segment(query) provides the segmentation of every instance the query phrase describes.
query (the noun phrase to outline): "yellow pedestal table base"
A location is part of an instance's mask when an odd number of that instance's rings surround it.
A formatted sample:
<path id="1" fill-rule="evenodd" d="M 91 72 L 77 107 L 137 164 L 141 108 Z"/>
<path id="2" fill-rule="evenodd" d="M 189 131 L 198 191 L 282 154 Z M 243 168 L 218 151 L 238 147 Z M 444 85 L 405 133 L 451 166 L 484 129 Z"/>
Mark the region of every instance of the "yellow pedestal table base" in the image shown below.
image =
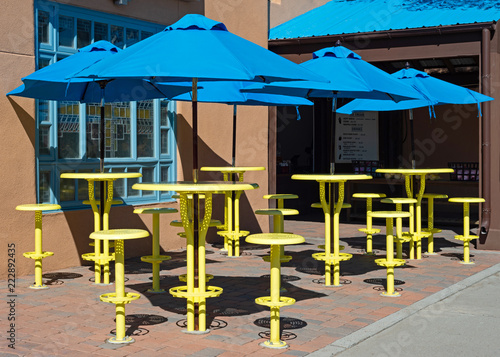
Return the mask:
<path id="1" fill-rule="evenodd" d="M 373 255 L 373 235 L 380 233 L 380 229 L 372 228 L 372 220 L 368 213 L 372 211 L 373 203 L 373 199 L 377 199 L 386 197 L 386 195 L 381 193 L 356 193 L 351 196 L 354 198 L 361 198 L 366 199 L 366 228 L 361 228 L 357 230 L 366 234 L 366 249 L 365 254 L 369 255 Z"/>
<path id="2" fill-rule="evenodd" d="M 425 193 L 422 197 L 428 199 L 428 227 L 423 229 L 424 232 L 428 233 L 428 247 L 427 252 L 424 253 L 427 255 L 438 255 L 434 251 L 434 234 L 442 232 L 442 230 L 434 227 L 434 199 L 445 199 L 449 197 L 444 194 Z"/>
<path id="3" fill-rule="evenodd" d="M 280 297 L 281 277 L 280 246 L 305 243 L 304 237 L 298 235 L 286 233 L 263 233 L 250 235 L 246 238 L 246 242 L 253 244 L 266 244 L 271 246 L 271 253 L 270 296 L 259 297 L 254 300 L 257 304 L 269 307 L 271 311 L 270 316 L 270 339 L 262 343 L 262 346 L 270 348 L 285 348 L 289 345 L 280 339 L 280 308 L 284 306 L 288 306 L 295 303 L 295 299 L 287 297 Z"/>
<path id="4" fill-rule="evenodd" d="M 49 289 L 43 282 L 42 277 L 42 260 L 47 257 L 51 256 L 55 253 L 42 250 L 42 211 L 56 210 L 61 209 L 61 206 L 56 204 L 24 204 L 16 206 L 16 210 L 25 211 L 35 211 L 35 251 L 23 253 L 23 256 L 35 260 L 35 283 L 29 287 L 33 289 Z"/>
<path id="5" fill-rule="evenodd" d="M 125 305 L 140 298 L 140 294 L 125 292 L 124 245 L 125 240 L 139 239 L 148 237 L 149 233 L 145 230 L 137 229 L 116 229 L 114 230 L 104 230 L 91 233 L 90 238 L 106 241 L 115 241 L 115 292 L 103 294 L 99 297 L 101 301 L 115 304 L 116 336 L 106 340 L 110 343 L 117 344 L 126 344 L 134 342 L 134 339 L 126 335 L 125 316 Z"/>

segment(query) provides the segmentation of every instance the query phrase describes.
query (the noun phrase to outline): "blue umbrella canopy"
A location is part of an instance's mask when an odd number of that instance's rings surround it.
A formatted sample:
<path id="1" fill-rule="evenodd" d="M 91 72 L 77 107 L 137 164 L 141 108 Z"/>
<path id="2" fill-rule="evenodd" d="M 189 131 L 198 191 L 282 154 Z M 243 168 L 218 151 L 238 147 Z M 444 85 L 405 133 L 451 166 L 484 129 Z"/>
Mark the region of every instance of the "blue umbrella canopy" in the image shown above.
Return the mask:
<path id="1" fill-rule="evenodd" d="M 409 68 L 407 64 L 407 67 L 390 75 L 401 82 L 410 85 L 420 93 L 421 97 L 420 99 L 405 100 L 397 103 L 372 99 L 356 99 L 338 109 L 338 113 L 351 114 L 354 112 L 367 111 L 382 111 L 409 110 L 412 160 L 412 168 L 416 167 L 415 160 L 413 118 L 413 108 L 429 107 L 429 114 L 431 118 L 435 116 L 433 106 L 447 104 L 477 104 L 479 113 L 480 113 L 480 103 L 495 99 L 471 90 L 433 77 L 424 72 Z"/>
<path id="2" fill-rule="evenodd" d="M 237 105 L 260 106 L 290 106 L 313 105 L 313 103 L 305 98 L 275 94 L 259 93 L 244 93 L 240 91 L 248 86 L 248 82 L 236 81 L 212 81 L 203 83 L 203 88 L 197 90 L 198 101 L 200 102 L 229 104 L 234 106 L 233 115 L 232 160 L 232 166 L 235 166 L 236 138 L 236 131 Z M 192 101 L 193 97 L 193 92 L 184 93 L 173 98 L 173 100 L 188 101 Z"/>
<path id="3" fill-rule="evenodd" d="M 406 68 L 392 74 L 392 76 L 401 82 L 410 85 L 417 90 L 421 94 L 422 98 L 402 101 L 397 103 L 393 102 L 370 99 L 356 99 L 338 109 L 339 113 L 350 114 L 357 111 L 382 111 L 405 110 L 429 106 L 431 109 L 434 105 L 451 104 L 478 104 L 482 102 L 494 100 L 493 98 L 471 90 L 433 77 L 424 72 L 411 68 Z M 434 112 L 430 110 L 431 116 L 435 116 Z"/>
<path id="4" fill-rule="evenodd" d="M 80 49 L 77 53 L 53 64 L 36 71 L 22 79 L 23 84 L 6 94 L 24 97 L 48 100 L 55 100 L 78 101 L 86 103 L 98 103 L 103 99 L 107 102 L 135 101 L 159 98 L 169 98 L 187 91 L 191 89 L 191 85 L 176 85 L 162 86 L 143 79 L 117 79 L 112 81 L 100 82 L 87 78 L 77 78 L 67 79 L 67 77 L 76 71 L 81 70 L 106 58 L 117 54 L 123 50 L 106 41 L 99 41 Z M 101 84 L 106 87 L 103 91 Z"/>
<path id="5" fill-rule="evenodd" d="M 301 66 L 314 72 L 330 81 L 329 83 L 320 83 L 313 81 L 301 81 L 277 82 L 266 84 L 255 84 L 244 91 L 291 95 L 309 98 L 365 98 L 398 101 L 414 98 L 421 98 L 420 93 L 413 88 L 396 80 L 387 73 L 365 61 L 356 53 L 340 45 L 322 49 L 313 53 L 313 59 L 300 64 Z"/>

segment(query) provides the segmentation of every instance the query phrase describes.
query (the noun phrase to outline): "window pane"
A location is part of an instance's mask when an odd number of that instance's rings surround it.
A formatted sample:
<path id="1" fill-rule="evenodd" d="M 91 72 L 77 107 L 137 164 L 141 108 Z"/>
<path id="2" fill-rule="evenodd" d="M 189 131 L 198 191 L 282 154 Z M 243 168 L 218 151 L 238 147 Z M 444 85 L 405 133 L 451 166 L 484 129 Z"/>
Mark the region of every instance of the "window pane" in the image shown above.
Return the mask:
<path id="1" fill-rule="evenodd" d="M 77 48 L 81 48 L 86 46 L 90 44 L 91 42 L 91 21 L 89 20 L 77 19 Z"/>
<path id="2" fill-rule="evenodd" d="M 96 42 L 100 40 L 104 40 L 108 41 L 108 25 L 103 23 L 95 22 L 94 23 L 94 42 Z"/>
<path id="3" fill-rule="evenodd" d="M 130 110 L 130 102 L 124 102 L 122 103 L 114 103 L 105 107 L 106 123 L 105 129 L 106 139 L 105 143 L 106 157 L 123 158 L 127 158 L 131 157 Z"/>
<path id="4" fill-rule="evenodd" d="M 39 58 L 38 63 L 38 69 L 41 69 L 49 65 L 50 65 L 50 60 L 46 58 Z"/>
<path id="5" fill-rule="evenodd" d="M 169 167 L 167 166 L 161 166 L 160 178 L 160 182 L 169 182 L 169 178 L 168 175 L 169 171 Z"/>
<path id="6" fill-rule="evenodd" d="M 80 129 L 79 116 L 79 102 L 71 102 L 58 102 L 58 117 L 57 121 L 58 129 L 58 152 L 59 158 L 80 158 L 79 147 L 79 133 Z"/>
<path id="7" fill-rule="evenodd" d="M 76 179 L 60 179 L 60 200 L 61 202 L 66 201 L 74 201 L 75 199 L 76 183 Z M 75 171 L 61 171 L 61 173 L 72 173 Z"/>
<path id="8" fill-rule="evenodd" d="M 169 154 L 168 146 L 169 142 L 168 138 L 169 130 L 167 129 L 161 129 L 161 154 Z"/>
<path id="9" fill-rule="evenodd" d="M 153 33 L 152 32 L 142 31 L 141 32 L 142 37 L 141 39 L 143 40 L 153 35 Z"/>
<path id="10" fill-rule="evenodd" d="M 123 31 L 124 33 L 124 28 L 120 26 L 113 25 L 112 24 L 110 28 L 111 30 L 111 43 L 120 48 L 124 48 L 124 36 Z"/>
<path id="11" fill-rule="evenodd" d="M 96 104 L 88 104 L 87 107 L 86 132 L 86 153 L 88 158 L 99 158 L 99 149 L 100 127 L 100 106 Z"/>
<path id="12" fill-rule="evenodd" d="M 50 171 L 40 171 L 39 180 L 39 188 L 40 202 L 43 203 L 50 203 L 50 196 L 51 178 Z"/>
<path id="13" fill-rule="evenodd" d="M 146 101 L 137 102 L 137 157 L 153 157 L 154 153 L 153 128 L 153 119 L 154 115 L 153 110 L 153 101 L 152 100 Z"/>
<path id="14" fill-rule="evenodd" d="M 39 130 L 39 155 L 50 155 L 50 126 L 46 125 L 40 125 Z"/>
<path id="15" fill-rule="evenodd" d="M 126 46 L 129 47 L 139 41 L 139 31 L 140 30 L 127 28 L 126 31 Z"/>
<path id="16" fill-rule="evenodd" d="M 74 47 L 74 39 L 75 35 L 74 30 L 74 17 L 62 16 L 62 14 L 59 18 L 59 46 Z"/>
<path id="17" fill-rule="evenodd" d="M 142 182 L 154 182 L 154 168 L 147 168 L 143 167 L 142 172 Z M 156 192 L 152 191 L 148 191 L 142 190 L 139 192 L 141 192 L 143 197 L 148 196 L 154 196 Z"/>
<path id="18" fill-rule="evenodd" d="M 162 154 L 169 154 L 169 142 L 168 138 L 169 132 L 168 126 L 169 128 L 169 115 L 171 114 L 168 110 L 168 106 L 169 102 L 162 99 L 161 103 L 161 107 L 160 120 L 161 126 L 160 139 L 161 137 L 160 152 Z"/>
<path id="19" fill-rule="evenodd" d="M 163 100 L 159 103 L 161 103 L 161 113 L 160 124 L 162 127 L 166 127 L 169 126 L 169 115 L 168 106 L 169 102 L 165 100 Z"/>
<path id="20" fill-rule="evenodd" d="M 116 198 L 125 197 L 125 181 L 128 179 L 118 179 L 120 180 L 115 180 L 114 183 L 113 190 L 115 199 Z M 114 172 L 125 172 L 125 169 L 121 168 L 115 168 L 111 171 Z"/>
<path id="21" fill-rule="evenodd" d="M 139 183 L 140 178 L 128 178 L 127 180 L 126 178 L 127 184 L 127 197 L 135 197 L 140 196 L 140 190 L 138 190 L 132 189 L 132 187 L 135 183 Z M 139 172 L 139 170 L 138 168 L 134 168 L 132 169 L 128 169 L 128 172 Z"/>
<path id="22" fill-rule="evenodd" d="M 44 11 L 39 10 L 38 13 L 38 42 L 48 44 L 50 40 L 49 35 L 49 27 L 50 29 L 49 20 L 49 13 Z"/>

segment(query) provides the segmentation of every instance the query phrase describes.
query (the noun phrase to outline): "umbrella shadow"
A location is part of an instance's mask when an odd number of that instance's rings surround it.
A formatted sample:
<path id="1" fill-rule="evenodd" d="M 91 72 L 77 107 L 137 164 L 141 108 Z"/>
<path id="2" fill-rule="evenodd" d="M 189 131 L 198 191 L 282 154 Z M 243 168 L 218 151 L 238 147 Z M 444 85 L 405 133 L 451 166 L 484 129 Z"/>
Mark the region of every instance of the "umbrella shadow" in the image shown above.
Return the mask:
<path id="1" fill-rule="evenodd" d="M 168 320 L 167 318 L 159 315 L 145 314 L 132 314 L 125 316 L 125 325 L 130 325 L 125 332 L 126 336 L 142 336 L 148 334 L 150 331 L 142 326 L 151 326 L 167 322 Z M 116 329 L 110 331 L 111 335 L 116 335 Z"/>
<path id="2" fill-rule="evenodd" d="M 79 278 L 83 277 L 83 275 L 78 273 L 62 272 L 52 272 L 50 273 L 43 273 L 42 277 L 50 280 L 44 282 L 45 285 L 60 285 L 64 284 L 64 280 L 70 280 Z"/>
<path id="3" fill-rule="evenodd" d="M 213 286 L 222 287 L 223 292 L 219 297 L 207 299 L 207 325 L 212 329 L 219 329 L 227 326 L 227 322 L 223 317 L 244 316 L 250 316 L 269 309 L 255 303 L 256 298 L 269 295 L 269 291 L 265 291 L 269 288 L 269 278 L 264 277 L 233 276 L 235 277 L 219 276 L 215 276 L 208 284 Z M 173 278 L 161 287 L 167 291 L 165 294 L 144 294 L 151 304 L 171 313 L 178 315 L 187 315 L 186 299 L 173 297 L 168 291 L 172 287 L 185 285 L 186 284 L 178 281 L 174 282 L 175 277 L 171 277 Z M 323 297 L 325 294 L 301 288 L 288 283 L 284 283 L 283 287 L 287 288 L 286 296 L 290 296 L 297 301 Z M 127 285 L 128 288 L 141 292 L 150 287 L 150 284 L 135 284 Z M 181 327 L 185 327 L 185 319 L 181 319 L 176 323 Z"/>
<path id="4" fill-rule="evenodd" d="M 9 96 L 8 99 L 24 129 L 33 147 L 35 147 L 35 143 L 36 123 L 35 118 L 31 115 L 24 109 L 14 100 Z"/>

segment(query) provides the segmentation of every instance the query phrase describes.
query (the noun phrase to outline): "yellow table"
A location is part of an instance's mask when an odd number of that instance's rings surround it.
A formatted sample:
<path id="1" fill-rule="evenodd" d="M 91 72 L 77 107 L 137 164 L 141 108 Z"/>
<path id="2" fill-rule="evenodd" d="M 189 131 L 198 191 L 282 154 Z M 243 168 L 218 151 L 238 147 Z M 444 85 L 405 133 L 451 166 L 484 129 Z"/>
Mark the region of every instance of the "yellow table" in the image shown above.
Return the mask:
<path id="1" fill-rule="evenodd" d="M 108 172 L 104 173 L 64 173 L 60 175 L 61 179 L 84 179 L 88 181 L 88 187 L 89 199 L 94 215 L 94 231 L 109 230 L 109 214 L 111 206 L 113 202 L 113 185 L 115 180 L 126 178 L 138 178 L 143 176 L 139 173 Z M 103 248 L 101 254 L 101 240 L 95 238 L 94 253 L 88 253 L 81 256 L 86 260 L 91 260 L 95 262 L 95 284 L 101 284 L 101 265 L 104 265 L 103 274 L 103 284 L 109 284 L 109 261 L 112 257 L 109 253 L 109 240 L 103 241 Z M 105 192 L 100 194 L 105 198 L 104 203 L 104 209 L 99 209 L 100 204 L 95 197 L 95 181 L 104 182 L 104 188 Z M 102 228 L 101 225 L 101 214 L 102 216 Z"/>
<path id="2" fill-rule="evenodd" d="M 415 221 L 416 232 L 412 233 L 416 236 L 416 259 L 421 259 L 421 238 L 429 234 L 425 232 L 422 232 L 421 213 L 421 206 L 422 200 L 425 190 L 425 179 L 426 175 L 430 174 L 453 173 L 455 170 L 448 168 L 433 168 L 411 169 L 399 168 L 397 169 L 377 169 L 376 172 L 386 174 L 400 174 L 404 176 L 405 180 L 405 187 L 408 198 L 417 198 L 416 208 Z M 414 189 L 412 186 L 411 180 L 412 176 L 418 176 L 420 180 L 419 190 L 414 197 Z M 415 257 L 410 256 L 410 260 Z M 411 252 L 414 249 L 410 249 Z"/>
<path id="3" fill-rule="evenodd" d="M 240 231 L 240 222 L 239 207 L 240 197 L 244 190 L 238 190 L 233 195 L 233 191 L 228 192 L 224 192 L 225 196 L 224 217 L 224 223 L 222 231 L 218 233 L 224 237 L 224 247 L 222 250 L 227 251 L 229 257 L 233 256 L 233 243 L 234 245 L 234 256 L 239 256 L 239 238 L 248 235 L 249 231 Z M 261 171 L 265 170 L 265 167 L 203 167 L 199 170 L 207 172 L 222 172 L 224 181 L 236 182 L 236 175 L 238 175 L 238 182 L 244 182 L 244 173 L 248 171 Z"/>
<path id="4" fill-rule="evenodd" d="M 294 174 L 291 179 L 298 180 L 311 180 L 319 182 L 320 198 L 322 208 L 325 214 L 325 252 L 312 254 L 315 259 L 325 261 L 325 286 L 331 285 L 331 265 L 334 265 L 333 280 L 333 286 L 340 286 L 340 261 L 352 259 L 352 255 L 347 253 L 340 253 L 339 238 L 339 218 L 344 199 L 344 185 L 346 181 L 353 180 L 364 180 L 373 178 L 369 175 L 343 174 Z M 337 203 L 335 203 L 335 184 L 338 184 L 338 194 Z M 330 233 L 333 225 L 333 235 Z M 326 189 L 328 183 L 328 194 Z"/>
<path id="5" fill-rule="evenodd" d="M 206 285 L 205 252 L 205 238 L 211 220 L 212 208 L 212 194 L 216 192 L 229 192 L 256 189 L 259 185 L 252 183 L 214 181 L 182 182 L 171 183 L 138 183 L 133 185 L 132 189 L 158 191 L 174 191 L 180 194 L 180 212 L 187 240 L 187 285 L 171 288 L 170 292 L 174 297 L 187 298 L 187 333 L 193 333 L 208 332 L 206 325 L 206 298 L 219 296 L 222 292 L 222 288 Z M 188 195 L 192 195 L 193 210 L 191 217 L 188 211 L 189 201 Z M 200 199 L 200 195 L 204 195 L 204 199 Z M 204 202 L 204 207 L 201 206 L 200 202 Z M 197 226 L 192 222 L 198 222 Z M 199 213 L 203 211 L 203 216 Z"/>

